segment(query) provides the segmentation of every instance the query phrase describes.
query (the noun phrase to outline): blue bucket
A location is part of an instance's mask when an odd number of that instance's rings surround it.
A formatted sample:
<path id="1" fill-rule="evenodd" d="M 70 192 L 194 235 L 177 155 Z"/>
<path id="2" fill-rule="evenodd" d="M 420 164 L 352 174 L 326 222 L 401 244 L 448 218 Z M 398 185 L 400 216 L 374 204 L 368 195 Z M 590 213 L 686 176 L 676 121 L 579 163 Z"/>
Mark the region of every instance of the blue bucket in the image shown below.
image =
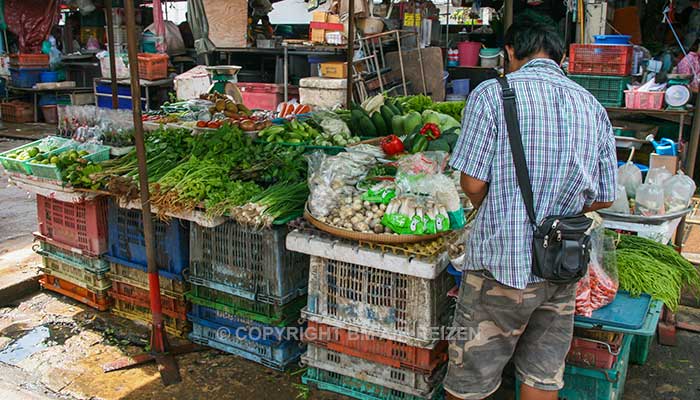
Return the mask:
<path id="1" fill-rule="evenodd" d="M 470 88 L 470 79 L 456 79 L 451 81 L 452 87 L 452 93 L 456 95 L 463 95 L 465 96 L 469 94 Z"/>

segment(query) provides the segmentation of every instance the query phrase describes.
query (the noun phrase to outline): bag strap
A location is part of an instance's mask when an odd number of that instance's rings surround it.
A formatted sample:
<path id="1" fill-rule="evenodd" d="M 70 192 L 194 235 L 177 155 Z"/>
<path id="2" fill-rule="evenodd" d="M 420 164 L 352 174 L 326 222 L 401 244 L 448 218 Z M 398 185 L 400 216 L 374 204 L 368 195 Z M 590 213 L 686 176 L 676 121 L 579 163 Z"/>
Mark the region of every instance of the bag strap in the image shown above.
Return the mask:
<path id="1" fill-rule="evenodd" d="M 528 216 L 532 224 L 536 229 L 538 225 L 535 217 L 533 194 L 529 173 L 527 166 L 519 125 L 516 103 L 516 98 L 514 90 L 510 87 L 506 76 L 496 78 L 502 87 L 502 93 L 504 112 L 511 150 L 513 158 L 517 180 L 525 205 Z"/>

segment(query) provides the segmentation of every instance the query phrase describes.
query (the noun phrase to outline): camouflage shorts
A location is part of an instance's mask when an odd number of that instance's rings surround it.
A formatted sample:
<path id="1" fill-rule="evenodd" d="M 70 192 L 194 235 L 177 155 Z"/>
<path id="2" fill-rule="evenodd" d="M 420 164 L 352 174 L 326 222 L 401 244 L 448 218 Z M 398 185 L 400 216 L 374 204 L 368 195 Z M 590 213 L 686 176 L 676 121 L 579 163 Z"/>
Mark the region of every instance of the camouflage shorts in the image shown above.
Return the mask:
<path id="1" fill-rule="evenodd" d="M 517 373 L 523 383 L 540 390 L 558 390 L 562 388 L 565 358 L 572 338 L 575 295 L 575 284 L 559 285 L 545 282 L 528 285 L 526 289 L 520 290 L 500 284 L 487 271 L 469 271 L 464 273 L 453 323 L 456 331 L 462 333 L 449 343 L 449 365 L 444 387 L 453 396 L 463 399 L 483 399 L 497 390 L 501 382 L 502 371 L 512 357 Z"/>

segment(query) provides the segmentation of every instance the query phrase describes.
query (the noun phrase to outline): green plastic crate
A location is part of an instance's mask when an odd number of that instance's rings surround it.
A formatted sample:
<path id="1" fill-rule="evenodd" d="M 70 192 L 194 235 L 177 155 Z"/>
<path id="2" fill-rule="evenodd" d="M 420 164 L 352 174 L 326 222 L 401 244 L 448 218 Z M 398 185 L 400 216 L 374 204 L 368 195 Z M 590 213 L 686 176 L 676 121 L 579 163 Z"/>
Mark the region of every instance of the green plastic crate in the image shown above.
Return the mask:
<path id="1" fill-rule="evenodd" d="M 49 153 L 52 156 L 71 150 L 82 150 L 84 149 L 91 152 L 91 153 L 83 157 L 86 160 L 96 162 L 106 161 L 109 159 L 110 149 L 108 146 L 86 144 L 86 145 L 73 146 L 64 148 L 57 150 L 55 154 Z M 30 161 L 28 164 L 31 174 L 38 177 L 52 180 L 63 181 L 60 169 L 56 166 L 51 164 L 38 164 Z"/>
<path id="2" fill-rule="evenodd" d="M 68 139 L 61 138 L 52 136 L 26 144 L 0 154 L 0 164 L 9 172 L 17 172 L 23 174 L 31 174 L 31 170 L 28 163 L 35 158 L 20 161 L 13 158 L 7 157 L 10 154 L 32 147 L 37 147 L 43 151 L 47 150 L 52 146 L 58 146 L 60 148 L 47 154 L 53 154 L 58 151 L 68 143 Z"/>
<path id="3" fill-rule="evenodd" d="M 304 384 L 312 386 L 318 389 L 336 393 L 356 399 L 367 400 L 421 400 L 425 397 L 419 397 L 347 376 L 317 368 L 309 367 L 301 379 Z M 444 392 L 440 384 L 432 392 L 431 400 L 440 400 L 444 399 Z"/>
<path id="4" fill-rule="evenodd" d="M 628 334 L 624 337 L 620 354 L 612 369 L 601 369 L 577 367 L 570 365 L 566 365 L 564 375 L 565 387 L 559 391 L 558 396 L 559 400 L 619 400 L 623 398 L 624 386 L 626 379 L 630 358 L 631 343 L 634 336 Z M 515 394 L 515 399 L 520 400 L 520 388 L 521 382 L 516 375 Z"/>
<path id="5" fill-rule="evenodd" d="M 631 364 L 640 365 L 644 365 L 647 361 L 652 342 L 656 335 L 646 336 L 634 335 L 631 343 L 630 362 Z"/>
<path id="6" fill-rule="evenodd" d="M 307 304 L 306 296 L 302 296 L 282 306 L 257 302 L 203 286 L 196 285 L 192 285 L 191 291 L 185 294 L 187 299 L 193 303 L 212 308 L 263 323 L 276 326 L 286 326 L 296 322 L 300 317 L 300 310 Z"/>
<path id="7" fill-rule="evenodd" d="M 631 77 L 606 76 L 586 75 L 570 75 L 569 78 L 583 87 L 587 90 L 605 107 L 619 107 L 624 105 L 624 92 L 631 80 Z"/>

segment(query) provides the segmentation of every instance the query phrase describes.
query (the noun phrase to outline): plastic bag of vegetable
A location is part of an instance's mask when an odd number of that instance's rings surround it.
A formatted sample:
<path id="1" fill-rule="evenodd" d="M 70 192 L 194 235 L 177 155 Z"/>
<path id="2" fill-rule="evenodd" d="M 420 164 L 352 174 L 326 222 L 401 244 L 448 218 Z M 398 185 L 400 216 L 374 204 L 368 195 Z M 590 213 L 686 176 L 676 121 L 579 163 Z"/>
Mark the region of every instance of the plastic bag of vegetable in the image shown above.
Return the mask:
<path id="1" fill-rule="evenodd" d="M 612 205 L 608 210 L 608 211 L 621 214 L 630 214 L 630 207 L 629 202 L 626 191 L 624 186 L 620 185 L 616 185 L 616 198 Z"/>
<path id="2" fill-rule="evenodd" d="M 394 182 L 388 181 L 380 181 L 369 188 L 362 196 L 362 201 L 368 201 L 372 203 L 376 203 L 387 204 L 396 196 L 396 188 Z"/>
<path id="3" fill-rule="evenodd" d="M 673 176 L 672 173 L 667 170 L 663 165 L 659 167 L 655 167 L 650 169 L 647 174 L 645 181 L 645 183 L 659 185 L 663 185 L 665 181 Z"/>
<path id="4" fill-rule="evenodd" d="M 679 211 L 688 207 L 696 188 L 694 181 L 680 171 L 677 174 L 666 180 L 662 186 L 664 193 L 665 206 L 667 212 Z"/>
<path id="5" fill-rule="evenodd" d="M 618 274 L 617 270 L 614 240 L 610 237 L 605 235 L 605 230 L 602 225 L 597 224 L 596 228 L 592 229 L 591 234 L 591 254 L 588 271 L 587 275 L 577 283 L 575 310 L 576 314 L 590 317 L 593 311 L 602 307 L 612 302 L 616 295 L 619 285 Z"/>
<path id="6" fill-rule="evenodd" d="M 384 226 L 394 232 L 401 234 L 412 234 L 417 235 L 437 233 L 449 230 L 449 218 L 445 209 L 441 206 L 433 202 L 427 202 L 417 196 L 411 195 L 402 195 L 394 198 L 388 205 L 381 221 Z"/>
<path id="7" fill-rule="evenodd" d="M 635 198 L 637 187 L 642 184 L 642 179 L 641 170 L 630 161 L 619 167 L 618 172 L 618 183 L 626 188 L 627 196 L 630 198 Z"/>
<path id="8" fill-rule="evenodd" d="M 648 184 L 644 184 L 639 186 L 636 191 L 635 206 L 636 214 L 646 216 L 662 215 L 665 213 L 664 200 L 664 191 L 660 185 L 652 184 Z"/>

